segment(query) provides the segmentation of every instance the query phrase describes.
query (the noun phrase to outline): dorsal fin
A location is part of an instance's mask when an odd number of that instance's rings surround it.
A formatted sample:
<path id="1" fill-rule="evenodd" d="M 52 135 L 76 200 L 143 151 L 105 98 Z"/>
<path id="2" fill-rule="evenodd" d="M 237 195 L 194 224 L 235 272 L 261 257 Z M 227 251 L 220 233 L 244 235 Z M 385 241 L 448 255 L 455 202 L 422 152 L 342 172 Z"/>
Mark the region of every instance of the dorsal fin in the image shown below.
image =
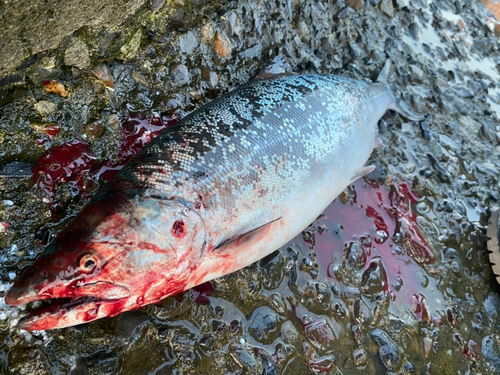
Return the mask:
<path id="1" fill-rule="evenodd" d="M 286 57 L 282 54 L 278 55 L 261 69 L 258 74 L 251 79 L 256 80 L 262 80 L 271 79 L 282 76 L 297 75 L 297 73 L 289 72 L 285 71 L 290 67 L 286 61 Z"/>

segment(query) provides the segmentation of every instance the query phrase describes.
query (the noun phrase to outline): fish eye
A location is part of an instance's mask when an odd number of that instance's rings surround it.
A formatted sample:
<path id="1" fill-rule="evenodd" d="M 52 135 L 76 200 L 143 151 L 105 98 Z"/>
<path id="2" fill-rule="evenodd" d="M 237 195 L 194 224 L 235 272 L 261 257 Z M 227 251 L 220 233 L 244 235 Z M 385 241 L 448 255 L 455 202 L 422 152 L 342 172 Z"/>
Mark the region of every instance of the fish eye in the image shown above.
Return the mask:
<path id="1" fill-rule="evenodd" d="M 90 254 L 85 254 L 80 260 L 80 268 L 83 272 L 88 273 L 90 273 L 94 271 L 94 270 L 97 266 L 97 260 L 94 256 Z"/>
<path id="2" fill-rule="evenodd" d="M 183 238 L 186 234 L 187 230 L 186 232 L 185 224 L 183 220 L 176 220 L 173 224 L 171 230 L 172 235 L 175 237 L 179 238 Z"/>

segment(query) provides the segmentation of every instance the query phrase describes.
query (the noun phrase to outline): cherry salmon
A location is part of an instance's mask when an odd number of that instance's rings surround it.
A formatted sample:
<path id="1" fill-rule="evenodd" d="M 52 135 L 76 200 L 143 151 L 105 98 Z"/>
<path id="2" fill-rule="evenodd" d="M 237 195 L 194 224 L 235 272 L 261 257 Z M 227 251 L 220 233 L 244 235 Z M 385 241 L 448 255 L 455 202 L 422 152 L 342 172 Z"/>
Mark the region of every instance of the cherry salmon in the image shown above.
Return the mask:
<path id="1" fill-rule="evenodd" d="M 161 134 L 135 156 L 107 185 L 102 188 L 66 228 L 46 248 L 35 262 L 12 286 L 5 299 L 8 305 L 20 305 L 42 300 L 52 300 L 49 305 L 32 311 L 20 321 L 20 327 L 27 330 L 43 330 L 71 326 L 111 316 L 156 302 L 202 283 L 238 270 L 273 252 L 303 230 L 354 180 L 373 169 L 364 165 L 377 143 L 377 122 L 388 109 L 395 109 L 395 98 L 386 84 L 365 82 L 340 76 L 313 74 L 309 75 L 283 75 L 268 79 L 254 80 L 198 109 Z"/>

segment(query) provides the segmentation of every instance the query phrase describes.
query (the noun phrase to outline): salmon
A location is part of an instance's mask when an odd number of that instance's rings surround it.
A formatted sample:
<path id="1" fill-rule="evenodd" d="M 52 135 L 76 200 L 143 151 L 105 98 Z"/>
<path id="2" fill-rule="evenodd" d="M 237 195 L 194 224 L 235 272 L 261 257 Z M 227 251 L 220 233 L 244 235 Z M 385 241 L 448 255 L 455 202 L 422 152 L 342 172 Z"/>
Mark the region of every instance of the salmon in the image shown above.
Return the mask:
<path id="1" fill-rule="evenodd" d="M 105 186 L 96 195 L 12 286 L 4 300 L 7 304 L 16 306 L 42 300 L 51 300 L 49 305 L 33 310 L 21 320 L 20 327 L 27 330 L 44 330 L 71 326 L 118 314 L 154 303 L 202 283 L 238 270 L 264 257 L 282 246 L 308 226 L 351 182 L 373 170 L 365 165 L 377 143 L 377 123 L 388 109 L 395 109 L 395 99 L 389 87 L 382 83 L 371 83 L 334 75 L 309 74 L 305 75 L 281 75 L 271 79 L 254 80 L 198 109 L 164 132 L 143 149 Z"/>

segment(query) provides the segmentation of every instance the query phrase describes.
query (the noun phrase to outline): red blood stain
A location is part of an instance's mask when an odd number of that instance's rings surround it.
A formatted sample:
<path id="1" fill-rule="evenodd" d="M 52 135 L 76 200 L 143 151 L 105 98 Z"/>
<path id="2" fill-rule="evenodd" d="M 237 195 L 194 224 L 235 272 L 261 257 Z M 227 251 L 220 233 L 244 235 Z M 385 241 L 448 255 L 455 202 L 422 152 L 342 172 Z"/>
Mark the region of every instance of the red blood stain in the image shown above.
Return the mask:
<path id="1" fill-rule="evenodd" d="M 99 178 L 110 180 L 123 166 L 133 156 L 142 148 L 163 131 L 174 124 L 175 120 L 171 118 L 152 116 L 145 118 L 139 116 L 126 114 L 122 119 L 120 149 L 117 158 L 113 160 L 105 160 L 95 166 L 96 158 L 89 150 L 89 145 L 81 140 L 76 140 L 60 145 L 52 147 L 43 154 L 37 161 L 37 165 L 33 170 L 33 178 L 37 187 L 41 191 L 43 198 L 53 210 L 58 207 L 54 199 L 54 195 L 59 185 L 67 183 L 74 188 L 75 192 L 85 196 L 90 193 L 93 181 Z M 49 136 L 55 136 L 59 130 L 58 125 L 46 127 L 45 131 Z"/>
<path id="2" fill-rule="evenodd" d="M 116 160 L 108 160 L 101 162 L 97 168 L 96 175 L 106 180 L 110 180 L 123 166 L 127 162 L 140 150 L 158 135 L 168 128 L 175 124 L 176 120 L 172 118 L 152 116 L 144 118 L 139 115 L 135 115 L 125 114 L 122 118 L 120 149 Z"/>
<path id="3" fill-rule="evenodd" d="M 43 127 L 43 131 L 47 134 L 48 138 L 53 138 L 59 133 L 60 129 L 60 127 L 56 124 L 49 124 L 51 125 L 46 125 Z"/>
<path id="4" fill-rule="evenodd" d="M 344 204 L 339 198 L 324 211 L 325 217 L 319 219 L 319 225 L 330 229 L 316 236 L 315 252 L 320 266 L 320 272 L 327 277 L 336 278 L 334 270 L 342 261 L 341 256 L 339 262 L 338 251 L 344 252 L 352 241 L 360 243 L 367 258 L 363 272 L 367 276 L 372 270 L 374 262 L 382 260 L 387 279 L 387 283 L 383 289 L 385 293 L 389 293 L 393 300 L 399 299 L 407 302 L 410 306 L 416 295 L 420 296 L 417 300 L 422 320 L 429 320 L 429 313 L 423 305 L 425 298 L 418 293 L 422 290 L 422 279 L 417 276 L 423 272 L 421 265 L 435 261 L 435 254 L 418 229 L 417 217 L 410 206 L 421 200 L 412 190 L 409 183 L 404 182 L 387 187 L 383 186 L 371 186 L 363 180 L 357 180 L 349 189 L 350 201 Z M 304 248 L 310 247 L 300 235 L 292 241 Z"/>
<path id="5" fill-rule="evenodd" d="M 213 293 L 214 289 L 214 288 L 211 282 L 206 282 L 192 288 L 191 290 L 194 297 L 195 302 L 200 303 L 208 303 L 211 301 L 207 298 Z"/>
<path id="6" fill-rule="evenodd" d="M 74 188 L 81 191 L 85 190 L 86 178 L 95 162 L 95 156 L 88 151 L 88 144 L 80 140 L 76 140 L 71 142 L 50 148 L 37 161 L 37 165 L 33 170 L 33 178 L 37 187 L 42 193 L 43 199 L 53 208 L 55 205 L 54 198 L 54 194 L 58 186 L 63 183 L 67 183 Z"/>
<path id="7" fill-rule="evenodd" d="M 172 226 L 172 230 L 171 228 L 172 235 L 178 238 L 183 238 L 185 235 L 185 225 L 183 221 L 181 220 L 176 220 Z"/>

